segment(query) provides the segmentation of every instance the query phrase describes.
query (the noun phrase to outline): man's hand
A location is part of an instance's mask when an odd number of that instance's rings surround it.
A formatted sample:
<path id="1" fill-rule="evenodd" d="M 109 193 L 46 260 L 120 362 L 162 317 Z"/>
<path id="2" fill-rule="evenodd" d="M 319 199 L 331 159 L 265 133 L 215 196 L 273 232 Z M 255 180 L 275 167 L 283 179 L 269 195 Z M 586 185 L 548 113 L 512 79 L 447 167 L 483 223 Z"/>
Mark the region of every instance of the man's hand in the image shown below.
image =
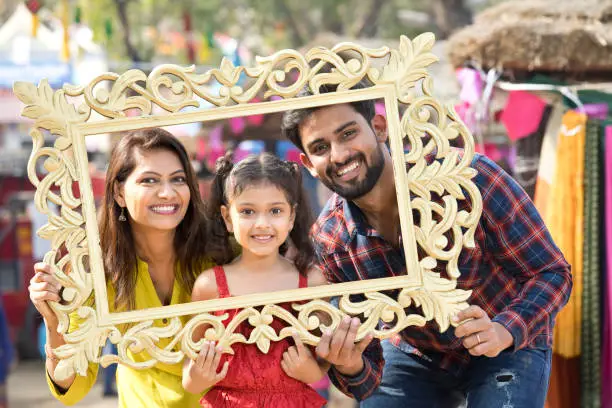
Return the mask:
<path id="1" fill-rule="evenodd" d="M 474 356 L 479 356 L 484 355 L 488 357 L 496 357 L 499 353 L 512 345 L 514 341 L 512 334 L 503 326 L 496 322 L 492 322 L 483 309 L 477 306 L 471 306 L 463 310 L 453 317 L 453 321 L 460 324 L 455 330 L 455 335 L 463 339 L 463 344 L 470 354 Z"/>
<path id="2" fill-rule="evenodd" d="M 342 374 L 349 376 L 356 376 L 363 370 L 364 366 L 362 355 L 364 351 L 373 338 L 372 334 L 369 334 L 359 342 L 355 343 L 355 340 L 360 324 L 359 318 L 350 319 L 347 315 L 338 326 L 335 331 L 328 330 L 324 332 L 316 349 L 317 355 L 335 366 L 336 370 Z"/>

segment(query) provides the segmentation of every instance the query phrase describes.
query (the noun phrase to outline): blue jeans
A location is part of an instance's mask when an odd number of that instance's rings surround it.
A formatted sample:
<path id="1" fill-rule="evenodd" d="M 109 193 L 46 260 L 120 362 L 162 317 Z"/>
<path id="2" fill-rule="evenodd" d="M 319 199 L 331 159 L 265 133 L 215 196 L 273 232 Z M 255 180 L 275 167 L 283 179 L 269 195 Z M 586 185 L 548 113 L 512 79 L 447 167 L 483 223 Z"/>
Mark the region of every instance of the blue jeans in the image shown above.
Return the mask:
<path id="1" fill-rule="evenodd" d="M 117 364 L 115 363 L 105 368 L 102 368 L 104 377 L 103 395 L 108 396 L 112 395 L 116 395 L 116 378 Z M 102 354 L 117 354 L 117 347 L 108 340 L 107 341 L 102 351 Z"/>
<path id="2" fill-rule="evenodd" d="M 494 358 L 482 357 L 473 357 L 467 369 L 457 376 L 438 368 L 431 363 L 417 356 L 405 353 L 387 341 L 381 341 L 386 362 L 380 387 L 368 398 L 359 405 L 364 408 L 384 407 L 389 408 L 457 408 L 461 407 L 476 408 L 540 408 L 544 406 L 549 380 L 552 354 L 551 350 L 525 349 L 517 351 L 504 351 Z"/>

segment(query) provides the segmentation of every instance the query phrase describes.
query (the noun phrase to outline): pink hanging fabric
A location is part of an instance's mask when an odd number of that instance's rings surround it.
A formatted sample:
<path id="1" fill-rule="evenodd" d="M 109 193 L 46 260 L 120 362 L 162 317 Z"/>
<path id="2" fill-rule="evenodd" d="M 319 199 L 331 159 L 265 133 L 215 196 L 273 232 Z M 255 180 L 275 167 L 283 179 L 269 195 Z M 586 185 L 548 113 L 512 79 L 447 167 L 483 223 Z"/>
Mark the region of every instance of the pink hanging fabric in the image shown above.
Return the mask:
<path id="1" fill-rule="evenodd" d="M 514 141 L 528 136 L 537 130 L 542 118 L 546 105 L 546 101 L 534 94 L 523 91 L 512 91 L 509 95 L 506 105 L 501 115 L 501 120 L 505 126 L 510 140 Z"/>

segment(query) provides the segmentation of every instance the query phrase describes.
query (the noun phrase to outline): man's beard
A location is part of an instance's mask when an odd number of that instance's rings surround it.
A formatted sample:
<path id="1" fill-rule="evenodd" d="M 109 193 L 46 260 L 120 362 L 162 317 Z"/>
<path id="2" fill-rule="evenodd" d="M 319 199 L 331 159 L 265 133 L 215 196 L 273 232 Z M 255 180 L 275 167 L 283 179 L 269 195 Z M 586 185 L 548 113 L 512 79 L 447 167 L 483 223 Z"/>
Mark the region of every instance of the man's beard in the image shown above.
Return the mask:
<path id="1" fill-rule="evenodd" d="M 360 153 L 350 158 L 339 166 L 333 165 L 328 166 L 326 170 L 325 177 L 320 179 L 323 184 L 335 193 L 348 200 L 355 200 L 360 198 L 370 192 L 374 187 L 378 181 L 384 169 L 384 157 L 382 149 L 379 144 L 373 156 L 372 164 L 369 167 L 366 161 L 364 155 Z M 354 160 L 358 160 L 361 166 L 366 166 L 366 173 L 364 179 L 360 181 L 355 181 L 353 185 L 339 184 L 335 182 L 335 174 L 337 174 L 337 168 Z"/>

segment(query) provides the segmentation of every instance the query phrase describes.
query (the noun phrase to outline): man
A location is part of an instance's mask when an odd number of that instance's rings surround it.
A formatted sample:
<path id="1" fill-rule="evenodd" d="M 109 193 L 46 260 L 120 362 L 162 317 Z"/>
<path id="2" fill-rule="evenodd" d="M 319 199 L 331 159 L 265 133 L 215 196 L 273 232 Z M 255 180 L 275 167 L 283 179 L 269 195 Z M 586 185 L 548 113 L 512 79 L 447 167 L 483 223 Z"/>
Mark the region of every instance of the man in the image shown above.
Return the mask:
<path id="1" fill-rule="evenodd" d="M 325 333 L 316 352 L 335 365 L 330 371 L 331 380 L 344 392 L 354 395 L 366 407 L 458 407 L 466 404 L 470 407 L 540 407 L 544 405 L 550 370 L 552 334 L 555 316 L 567 301 L 572 286 L 569 266 L 554 243 L 530 199 L 512 178 L 486 157 L 475 155 L 472 165 L 479 173 L 474 179 L 483 199 L 483 213 L 475 234 L 476 248 L 463 250 L 459 262 L 461 276 L 458 281 L 459 288 L 473 291 L 468 303 L 472 305 L 453 318 L 460 325 L 441 334 L 433 321 L 422 327 L 409 327 L 391 339 L 380 342 L 366 338 L 360 343 L 352 344 L 358 323 L 345 321 L 335 333 Z M 375 114 L 373 100 L 285 112 L 281 131 L 302 151 L 301 161 L 310 172 L 335 193 L 330 199 L 313 227 L 312 235 L 320 265 L 332 283 L 393 276 L 405 274 L 405 260 L 401 246 L 399 216 L 385 117 Z M 378 387 L 384 360 L 384 373 Z"/>

